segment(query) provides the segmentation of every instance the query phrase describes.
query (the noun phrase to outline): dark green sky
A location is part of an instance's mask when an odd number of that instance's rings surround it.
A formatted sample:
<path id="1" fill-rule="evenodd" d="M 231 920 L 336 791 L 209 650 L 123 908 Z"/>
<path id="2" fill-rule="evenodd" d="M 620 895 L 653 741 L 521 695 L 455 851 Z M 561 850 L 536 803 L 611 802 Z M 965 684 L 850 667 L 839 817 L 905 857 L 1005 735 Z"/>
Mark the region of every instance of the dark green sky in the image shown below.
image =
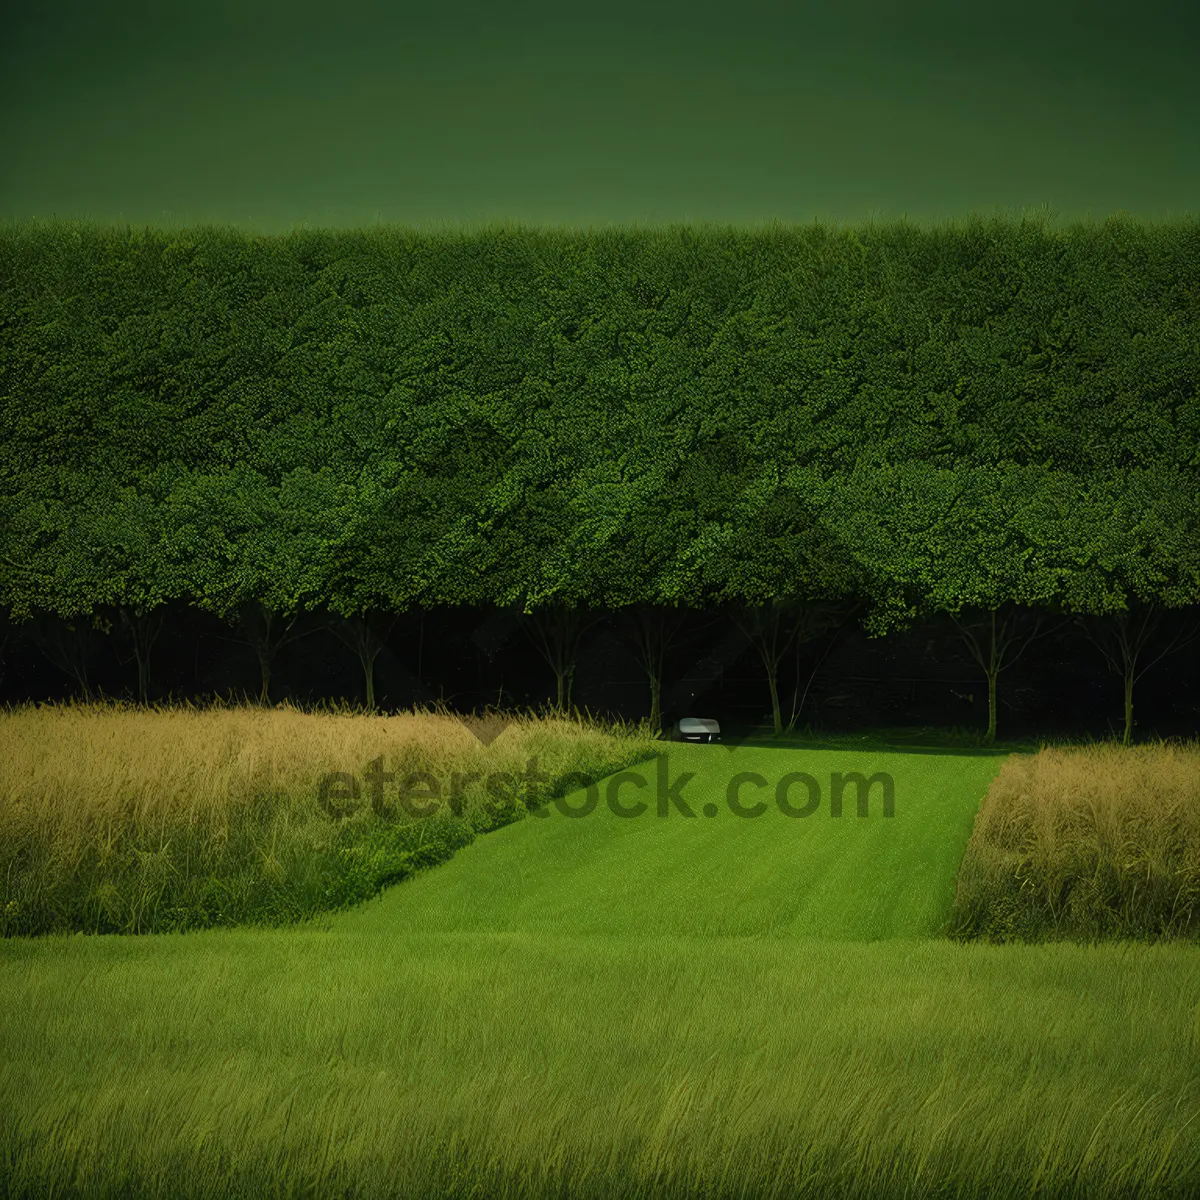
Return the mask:
<path id="1" fill-rule="evenodd" d="M 601 3 L 322 0 L 13 2 L 0 18 L 0 95 L 4 116 L 0 216 L 70 216 L 161 225 L 218 219 L 269 232 L 307 224 L 478 225 L 494 219 L 577 227 L 707 221 L 753 226 L 772 220 L 840 223 L 902 216 L 919 222 L 1048 206 L 1053 221 L 1124 211 L 1146 217 L 1200 213 L 1200 4 L 1195 0 L 1142 0 L 1132 3 L 847 0 L 841 2 L 605 0 Z"/>

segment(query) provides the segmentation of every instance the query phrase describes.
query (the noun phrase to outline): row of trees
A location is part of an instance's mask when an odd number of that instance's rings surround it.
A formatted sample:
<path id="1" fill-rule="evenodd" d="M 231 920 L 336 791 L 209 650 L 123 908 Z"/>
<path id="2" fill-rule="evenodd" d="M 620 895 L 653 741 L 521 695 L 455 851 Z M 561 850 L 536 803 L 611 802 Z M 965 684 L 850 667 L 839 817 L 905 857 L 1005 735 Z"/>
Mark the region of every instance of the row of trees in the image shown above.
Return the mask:
<path id="1" fill-rule="evenodd" d="M 477 238 L 420 238 L 391 231 L 253 238 L 223 229 L 160 233 L 17 222 L 0 234 L 0 603 L 18 623 L 43 612 L 71 620 L 110 612 L 127 632 L 143 679 L 162 605 L 183 601 L 252 629 L 264 676 L 303 613 L 330 612 L 369 676 L 381 621 L 449 604 L 526 612 L 569 704 L 574 655 L 591 610 L 630 612 L 650 678 L 678 608 L 733 608 L 763 657 L 778 727 L 783 719 L 772 659 L 852 615 L 878 636 L 932 613 L 988 615 L 974 646 L 991 684 L 1021 645 L 1004 614 L 1029 609 L 1073 618 L 1181 608 L 1200 603 L 1200 336 L 1200 229 L 1113 220 L 1058 236 L 1028 222 L 924 233 L 900 224 L 877 232 L 672 230 L 660 235 L 546 235 L 500 229 Z"/>
<path id="2" fill-rule="evenodd" d="M 341 616 L 469 604 L 536 610 L 553 601 L 568 608 L 687 605 L 698 609 L 783 599 L 864 604 L 867 629 L 879 634 L 908 625 L 919 612 L 1062 604 L 1067 611 L 1099 613 L 1121 610 L 1128 596 L 1174 609 L 1200 600 L 1200 500 L 1194 471 L 1121 471 L 1090 480 L 1045 468 L 937 469 L 918 463 L 861 467 L 844 477 L 795 472 L 738 492 L 738 482 L 702 454 L 686 462 L 675 479 L 634 503 L 623 488 L 619 509 L 584 479 L 559 479 L 553 489 L 513 488 L 502 519 L 483 501 L 435 509 L 444 536 L 421 536 L 422 516 L 381 498 L 367 483 L 326 506 L 322 489 L 266 488 L 235 468 L 219 479 L 183 476 L 158 500 L 96 470 L 91 491 L 70 502 L 53 495 L 7 495 L 0 535 L 0 601 L 18 621 L 39 610 L 73 617 L 106 606 L 124 607 L 140 623 L 161 604 L 184 599 L 223 617 L 255 604 L 287 616 L 323 605 Z"/>

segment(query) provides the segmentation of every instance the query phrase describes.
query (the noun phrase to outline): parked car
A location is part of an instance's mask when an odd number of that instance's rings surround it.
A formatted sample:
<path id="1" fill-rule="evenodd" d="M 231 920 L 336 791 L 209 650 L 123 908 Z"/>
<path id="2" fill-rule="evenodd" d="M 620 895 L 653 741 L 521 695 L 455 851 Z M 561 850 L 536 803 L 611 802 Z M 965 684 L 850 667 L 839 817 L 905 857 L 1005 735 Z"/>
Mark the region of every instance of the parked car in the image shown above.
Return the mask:
<path id="1" fill-rule="evenodd" d="M 720 739 L 720 727 L 718 721 L 708 718 L 683 717 L 677 722 L 676 733 L 679 740 L 711 743 Z"/>

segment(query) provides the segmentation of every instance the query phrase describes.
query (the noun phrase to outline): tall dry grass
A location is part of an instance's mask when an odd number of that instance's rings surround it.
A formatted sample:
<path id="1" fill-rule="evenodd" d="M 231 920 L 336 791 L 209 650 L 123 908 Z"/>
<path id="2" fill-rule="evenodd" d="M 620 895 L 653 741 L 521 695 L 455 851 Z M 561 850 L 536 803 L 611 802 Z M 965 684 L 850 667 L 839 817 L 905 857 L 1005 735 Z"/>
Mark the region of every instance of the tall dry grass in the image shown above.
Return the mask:
<path id="1" fill-rule="evenodd" d="M 1074 750 L 1043 748 L 1037 755 L 1007 759 L 985 796 L 959 872 L 955 905 L 949 928 L 951 936 L 1011 940 L 1195 937 L 1200 931 L 1200 744 L 1161 743 L 1135 747 L 1100 745 Z"/>
<path id="2" fill-rule="evenodd" d="M 583 719 L 488 713 L 476 723 L 479 735 L 450 712 L 422 710 L 387 716 L 234 706 L 141 708 L 119 703 L 26 706 L 0 713 L 0 928 L 6 935 L 71 930 L 94 932 L 149 932 L 228 924 L 289 922 L 362 900 L 418 867 L 442 861 L 476 835 L 524 816 L 530 796 L 517 785 L 497 797 L 486 791 L 486 775 L 500 772 L 523 773 L 531 759 L 551 781 L 573 770 L 596 778 L 649 756 L 653 744 L 643 726 L 607 725 Z M 458 813 L 444 799 L 435 815 L 416 818 L 395 807 L 396 785 L 384 793 L 393 811 L 375 812 L 364 784 L 360 807 L 341 819 L 320 803 L 320 779 L 333 772 L 363 773 L 381 755 L 385 771 L 427 771 L 438 779 L 447 798 L 453 771 L 484 776 L 465 785 Z M 543 787 L 543 801 L 555 793 L 552 783 Z"/>

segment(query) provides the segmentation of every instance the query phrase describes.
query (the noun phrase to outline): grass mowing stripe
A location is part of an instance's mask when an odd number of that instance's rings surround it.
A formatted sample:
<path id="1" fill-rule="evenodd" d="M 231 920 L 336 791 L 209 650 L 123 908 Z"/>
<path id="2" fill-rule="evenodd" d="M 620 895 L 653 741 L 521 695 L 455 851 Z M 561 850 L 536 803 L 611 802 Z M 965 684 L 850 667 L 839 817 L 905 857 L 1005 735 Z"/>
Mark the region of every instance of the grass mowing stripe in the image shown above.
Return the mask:
<path id="1" fill-rule="evenodd" d="M 608 808 L 602 785 L 596 810 L 583 817 L 565 817 L 557 808 L 491 833 L 459 852 L 453 862 L 405 882 L 350 912 L 321 919 L 324 927 L 343 929 L 485 930 L 652 935 L 690 934 L 715 936 L 761 934 L 842 939 L 931 936 L 938 933 L 951 913 L 955 878 L 980 802 L 1003 760 L 995 756 L 950 756 L 761 748 L 675 745 L 665 753 L 668 785 L 689 771 L 695 774 L 680 793 L 696 816 L 689 818 L 673 807 L 667 817 L 658 817 L 656 762 L 634 768 L 648 786 L 621 790 L 620 803 L 646 802 L 649 810 L 635 818 L 620 818 Z M 841 818 L 830 816 L 831 773 L 891 774 L 895 789 L 894 817 L 883 817 L 880 787 L 871 790 L 868 817 L 858 817 L 854 787 L 846 788 Z M 775 805 L 775 787 L 787 774 L 806 771 L 821 784 L 821 805 L 810 817 L 787 817 Z M 759 817 L 739 817 L 727 805 L 727 787 L 736 774 L 754 772 L 768 781 L 768 788 L 743 787 L 739 801 L 747 808 L 765 798 L 769 808 Z M 809 798 L 805 787 L 795 785 L 789 802 L 798 809 Z M 575 808 L 584 805 L 582 789 L 567 799 Z M 716 805 L 716 816 L 702 816 L 705 804 Z"/>

